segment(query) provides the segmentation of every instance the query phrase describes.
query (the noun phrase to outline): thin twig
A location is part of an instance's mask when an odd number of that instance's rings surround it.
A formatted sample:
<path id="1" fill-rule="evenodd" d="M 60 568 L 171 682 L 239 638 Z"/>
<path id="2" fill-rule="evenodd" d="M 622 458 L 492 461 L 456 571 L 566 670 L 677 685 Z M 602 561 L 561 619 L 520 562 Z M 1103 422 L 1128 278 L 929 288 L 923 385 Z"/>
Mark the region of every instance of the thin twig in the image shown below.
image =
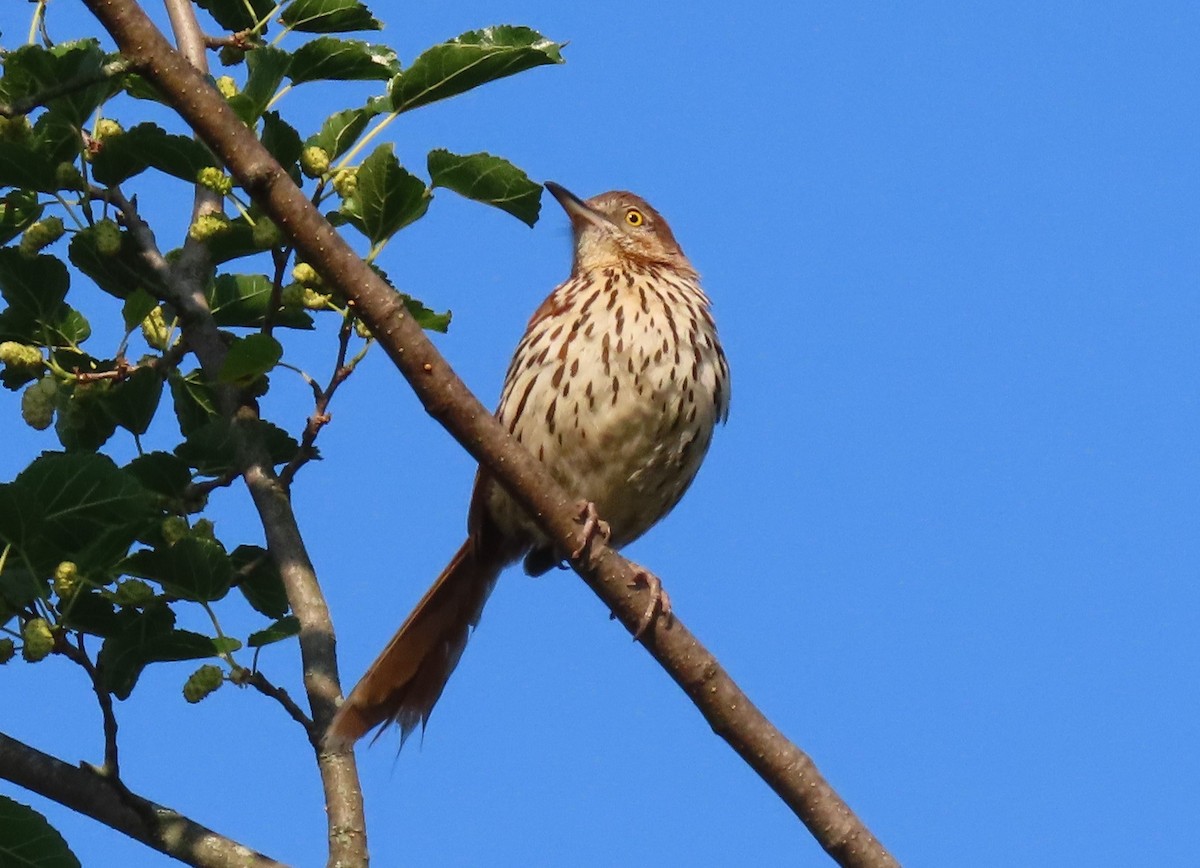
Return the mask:
<path id="1" fill-rule="evenodd" d="M 102 714 L 104 738 L 104 763 L 100 770 L 102 774 L 115 780 L 120 780 L 119 758 L 117 737 L 118 727 L 111 695 L 103 685 L 98 671 L 86 652 L 83 633 L 78 633 L 77 644 L 72 646 L 64 636 L 56 643 L 55 650 L 85 670 L 92 686 Z"/>
<path id="2" fill-rule="evenodd" d="M 243 670 L 241 674 L 235 679 L 236 683 L 247 684 L 253 687 L 264 695 L 277 701 L 293 719 L 303 727 L 311 743 L 316 746 L 321 734 L 316 731 L 311 718 L 298 706 L 285 689 L 272 684 L 260 670 Z"/>

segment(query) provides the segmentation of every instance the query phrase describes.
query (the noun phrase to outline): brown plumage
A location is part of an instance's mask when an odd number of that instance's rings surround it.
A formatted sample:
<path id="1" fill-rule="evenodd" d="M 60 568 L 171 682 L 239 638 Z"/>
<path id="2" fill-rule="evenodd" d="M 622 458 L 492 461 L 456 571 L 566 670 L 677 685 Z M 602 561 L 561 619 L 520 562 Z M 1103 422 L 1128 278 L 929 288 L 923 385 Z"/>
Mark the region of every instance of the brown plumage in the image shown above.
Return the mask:
<path id="1" fill-rule="evenodd" d="M 620 547 L 639 537 L 674 507 L 693 479 L 708 448 L 715 425 L 727 416 L 730 374 L 698 276 L 660 214 L 631 192 L 611 192 L 583 201 L 554 183 L 546 185 L 571 218 L 575 249 L 573 274 L 544 301 L 532 318 L 507 373 L 497 417 L 550 471 L 563 486 L 591 505 L 607 525 L 610 544 Z M 376 726 L 398 723 L 402 740 L 427 721 L 503 568 L 524 556 L 526 572 L 539 576 L 562 559 L 538 528 L 483 469 L 477 476 L 468 517 L 468 539 L 341 706 L 325 738 L 329 748 L 346 748 Z"/>

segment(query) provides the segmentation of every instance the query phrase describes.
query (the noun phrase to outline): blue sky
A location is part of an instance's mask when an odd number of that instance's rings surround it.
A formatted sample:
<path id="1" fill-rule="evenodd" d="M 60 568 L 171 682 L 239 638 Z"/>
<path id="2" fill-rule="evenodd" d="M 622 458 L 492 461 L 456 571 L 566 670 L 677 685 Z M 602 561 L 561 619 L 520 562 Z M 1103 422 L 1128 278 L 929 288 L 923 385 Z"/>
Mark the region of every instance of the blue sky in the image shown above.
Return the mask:
<path id="1" fill-rule="evenodd" d="M 733 373 L 733 411 L 693 489 L 672 516 L 627 552 L 660 574 L 678 611 L 761 708 L 805 750 L 902 863 L 926 866 L 1186 865 L 1195 860 L 1200 585 L 1200 349 L 1199 13 L 1194 4 L 956 3 L 589 4 L 467 3 L 377 5 L 404 62 L 431 43 L 489 23 L 525 23 L 568 45 L 566 66 L 536 70 L 404 117 L 388 129 L 403 162 L 421 170 L 428 149 L 488 150 L 584 196 L 619 187 L 641 193 L 667 217 L 711 294 Z M 570 572 L 530 580 L 514 569 L 502 581 L 423 739 L 396 758 L 389 743 L 359 753 L 376 865 L 827 864 L 798 822 L 707 728 L 693 707 Z M 461 541 L 472 463 L 423 412 L 380 352 L 337 395 L 320 462 L 302 471 L 295 501 L 338 626 L 346 684 L 362 671 Z M 152 668 L 120 713 L 129 786 L 280 859 L 305 867 L 324 863 L 324 824 L 317 776 L 298 729 L 262 697 L 227 688 L 195 707 L 180 698 L 184 665 Z M 570 268 L 567 222 L 549 196 L 536 229 L 440 190 L 430 214 L 391 244 L 382 264 L 401 287 L 456 318 L 438 345 L 485 403 L 492 403 L 527 316 Z M 58 660 L 52 685 L 19 663 L 3 668 L 4 731 L 71 761 L 100 759 L 99 717 L 83 679 Z M 168 860 L 1 782 L 0 790 L 45 810 L 87 865 L 168 865 Z M 2 393 L 4 480 L 53 442 L 19 424 L 16 397 Z M 243 492 L 217 497 L 217 532 L 231 544 L 262 539 Z M 264 409 L 297 432 L 308 410 L 302 383 L 278 380 Z M 326 370 L 332 326 L 289 347 L 289 358 Z M 299 690 L 293 648 L 276 646 L 261 661 L 274 680 Z M 68 39 L 84 16 L 78 4 L 51 4 L 52 35 Z M 282 109 L 303 128 L 329 113 L 296 91 Z M 6 47 L 25 34 L 27 8 L 0 13 Z"/>

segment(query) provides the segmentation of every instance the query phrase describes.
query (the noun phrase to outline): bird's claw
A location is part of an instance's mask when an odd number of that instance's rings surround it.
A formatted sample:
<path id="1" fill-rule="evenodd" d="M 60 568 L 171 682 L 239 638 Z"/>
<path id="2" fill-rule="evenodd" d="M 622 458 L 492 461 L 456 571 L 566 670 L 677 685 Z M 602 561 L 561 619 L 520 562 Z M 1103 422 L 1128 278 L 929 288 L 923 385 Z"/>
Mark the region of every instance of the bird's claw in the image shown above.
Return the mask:
<path id="1" fill-rule="evenodd" d="M 634 641 L 640 640 L 645 632 L 654 621 L 656 609 L 660 616 L 668 620 L 672 619 L 672 609 L 669 597 L 662 585 L 661 580 L 654 574 L 649 571 L 635 565 L 635 574 L 631 587 L 639 587 L 644 585 L 649 591 L 650 599 L 639 621 L 633 636 Z"/>
<path id="2" fill-rule="evenodd" d="M 594 504 L 589 501 L 585 501 L 580 504 L 577 520 L 582 524 L 583 542 L 570 554 L 573 560 L 579 559 L 590 547 L 594 539 L 599 538 L 606 543 L 610 536 L 610 526 L 600 518 Z"/>

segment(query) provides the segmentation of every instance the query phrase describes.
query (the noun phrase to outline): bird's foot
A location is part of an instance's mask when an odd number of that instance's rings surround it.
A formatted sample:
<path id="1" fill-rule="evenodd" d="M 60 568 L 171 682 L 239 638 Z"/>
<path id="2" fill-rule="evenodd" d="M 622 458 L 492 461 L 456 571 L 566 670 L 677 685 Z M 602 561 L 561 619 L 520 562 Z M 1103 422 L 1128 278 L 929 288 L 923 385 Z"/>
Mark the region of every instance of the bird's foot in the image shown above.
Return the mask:
<path id="1" fill-rule="evenodd" d="M 656 575 L 636 564 L 631 564 L 634 568 L 635 572 L 633 581 L 630 586 L 634 588 L 644 586 L 649 590 L 650 599 L 639 622 L 633 636 L 634 641 L 638 641 L 654 621 L 656 612 L 669 622 L 672 618 L 672 609 L 669 597 L 662 585 L 661 581 Z"/>
<path id="2" fill-rule="evenodd" d="M 571 556 L 573 560 L 579 559 L 590 547 L 593 541 L 597 538 L 606 543 L 610 537 L 610 526 L 600 518 L 593 503 L 589 501 L 582 501 L 579 506 L 577 519 L 583 526 L 582 530 L 584 537 L 583 542 L 573 551 Z"/>

